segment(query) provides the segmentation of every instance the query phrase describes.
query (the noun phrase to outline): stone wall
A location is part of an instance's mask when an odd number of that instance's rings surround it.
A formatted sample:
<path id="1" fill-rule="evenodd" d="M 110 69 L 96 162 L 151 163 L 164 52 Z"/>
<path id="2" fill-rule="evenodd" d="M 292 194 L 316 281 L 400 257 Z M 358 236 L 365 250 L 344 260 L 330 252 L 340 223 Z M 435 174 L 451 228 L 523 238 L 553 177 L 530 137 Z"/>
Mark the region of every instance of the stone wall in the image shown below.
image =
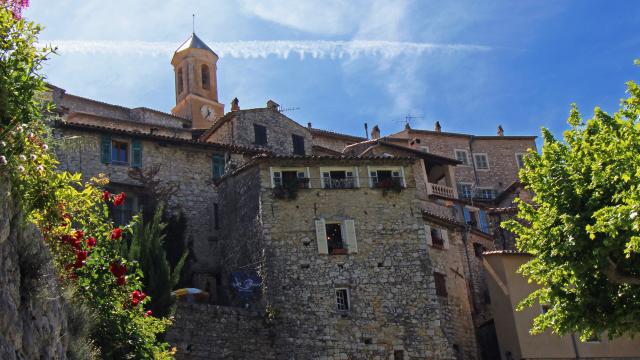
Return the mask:
<path id="1" fill-rule="evenodd" d="M 193 147 L 158 141 L 142 140 L 142 169 L 161 166 L 156 178 L 166 184 L 170 182 L 178 184 L 179 188 L 171 198 L 169 205 L 177 209 L 182 209 L 187 219 L 187 230 L 185 238 L 189 246 L 193 261 L 191 269 L 195 272 L 211 272 L 219 262 L 217 258 L 217 241 L 219 237 L 214 222 L 214 205 L 217 201 L 217 192 L 212 180 L 212 170 L 211 157 L 215 150 L 199 147 Z M 60 129 L 59 134 L 67 137 L 78 136 L 76 140 L 68 142 L 57 153 L 61 169 L 82 173 L 85 180 L 102 173 L 106 174 L 114 189 L 128 192 L 141 198 L 146 194 L 140 184 L 129 176 L 130 166 L 103 164 L 100 158 L 100 133 L 65 129 Z M 234 154 L 231 159 L 240 163 L 242 156 Z M 130 137 L 112 136 L 130 142 Z"/>
<path id="2" fill-rule="evenodd" d="M 345 147 L 352 144 L 358 142 L 358 140 L 353 139 L 349 139 L 336 136 L 328 135 L 321 133 L 316 130 L 315 132 L 312 132 L 313 140 L 313 145 L 321 146 L 338 152 L 342 152 Z M 364 138 L 360 141 L 364 141 Z"/>
<path id="3" fill-rule="evenodd" d="M 10 187 L 6 178 L 0 177 L 0 358 L 8 360 L 15 359 L 63 359 L 67 357 L 70 339 L 67 333 L 67 308 L 61 297 L 56 281 L 48 250 L 42 241 L 40 233 L 32 226 L 27 224 L 16 200 L 12 198 Z"/>
<path id="4" fill-rule="evenodd" d="M 177 348 L 176 359 L 210 360 L 225 359 L 291 359 L 285 352 L 278 355 L 274 343 L 276 335 L 274 328 L 266 321 L 263 313 L 237 308 L 212 305 L 179 303 L 174 324 L 169 330 L 167 336 L 167 341 Z"/>

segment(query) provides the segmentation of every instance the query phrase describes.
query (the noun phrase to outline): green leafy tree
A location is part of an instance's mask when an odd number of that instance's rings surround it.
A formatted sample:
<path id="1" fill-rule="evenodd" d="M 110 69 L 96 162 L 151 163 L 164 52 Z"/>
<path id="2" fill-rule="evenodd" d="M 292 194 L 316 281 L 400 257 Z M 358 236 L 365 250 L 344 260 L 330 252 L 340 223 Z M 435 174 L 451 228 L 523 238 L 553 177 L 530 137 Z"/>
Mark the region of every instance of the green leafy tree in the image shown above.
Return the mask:
<path id="1" fill-rule="evenodd" d="M 628 98 L 622 100 L 619 110 L 611 115 L 596 107 L 592 118 L 584 121 L 574 104 L 568 120 L 570 127 L 564 134 L 564 141 L 559 141 L 546 129 L 542 130 L 544 143 L 541 154 L 530 152 L 520 173 L 521 181 L 535 194 L 531 203 L 519 202 L 518 219 L 508 221 L 502 225 L 515 233 L 519 250 L 531 253 L 534 257 L 520 268 L 521 273 L 541 287 L 521 302 L 520 309 L 540 303 L 549 305 L 549 311 L 535 318 L 531 332 L 538 333 L 550 328 L 557 333 L 578 332 L 585 338 L 606 331 L 611 338 L 640 332 L 640 198 L 640 88 L 632 81 L 627 83 Z"/>
<path id="2" fill-rule="evenodd" d="M 138 261 L 144 274 L 143 282 L 145 291 L 151 296 L 149 307 L 156 316 L 168 316 L 172 305 L 171 292 L 179 281 L 181 272 L 189 252 L 185 250 L 172 271 L 164 249 L 164 243 L 166 239 L 165 229 L 168 225 L 162 222 L 163 206 L 161 205 L 156 208 L 153 218 L 145 224 L 139 223 L 134 227 L 131 244 L 125 250 L 127 259 Z"/>

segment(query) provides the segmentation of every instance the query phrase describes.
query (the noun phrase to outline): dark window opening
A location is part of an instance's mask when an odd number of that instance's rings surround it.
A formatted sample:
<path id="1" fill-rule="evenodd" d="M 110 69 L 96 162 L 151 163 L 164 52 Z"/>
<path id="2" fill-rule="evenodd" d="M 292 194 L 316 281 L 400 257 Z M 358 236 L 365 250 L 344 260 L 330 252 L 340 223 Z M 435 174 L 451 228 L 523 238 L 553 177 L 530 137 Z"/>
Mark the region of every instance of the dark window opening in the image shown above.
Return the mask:
<path id="1" fill-rule="evenodd" d="M 341 224 L 337 223 L 330 223 L 325 225 L 327 238 L 327 242 L 329 254 L 342 254 L 346 253 L 346 249 L 343 243 Z"/>
<path id="2" fill-rule="evenodd" d="M 435 272 L 434 273 L 435 284 L 436 290 L 436 294 L 437 296 L 446 297 L 448 295 L 446 287 L 446 275 L 441 273 Z"/>
<path id="3" fill-rule="evenodd" d="M 205 89 L 210 89 L 210 79 L 209 70 L 208 66 L 203 64 L 201 67 L 201 73 L 202 83 L 202 87 Z"/>
<path id="4" fill-rule="evenodd" d="M 337 309 L 340 311 L 348 311 L 350 307 L 349 298 L 347 289 L 337 289 L 336 292 Z"/>
<path id="5" fill-rule="evenodd" d="M 444 243 L 441 230 L 435 228 L 431 228 L 430 233 L 431 231 L 432 245 L 435 247 L 443 248 L 444 247 Z"/>
<path id="6" fill-rule="evenodd" d="M 293 153 L 297 155 L 305 155 L 304 141 L 304 137 L 297 135 L 292 135 L 293 149 Z"/>
<path id="7" fill-rule="evenodd" d="M 483 252 L 487 249 L 482 245 L 478 243 L 473 243 L 474 252 L 476 257 L 481 257 Z"/>
<path id="8" fill-rule="evenodd" d="M 400 171 L 382 170 L 375 171 L 371 171 L 370 174 L 372 183 L 374 187 L 379 187 L 386 188 L 396 186 L 404 187 L 403 180 Z"/>
<path id="9" fill-rule="evenodd" d="M 225 159 L 224 155 L 216 154 L 214 154 L 212 158 L 213 175 L 212 175 L 214 180 L 221 178 L 224 175 L 225 171 Z"/>
<path id="10" fill-rule="evenodd" d="M 110 214 L 115 226 L 123 226 L 129 224 L 133 218 L 138 212 L 138 199 L 136 195 L 131 192 L 125 191 L 126 195 L 123 205 L 115 206 L 111 203 L 109 205 Z M 123 191 L 118 191 L 111 189 L 110 192 L 118 194 Z"/>
<path id="11" fill-rule="evenodd" d="M 541 310 L 542 314 L 543 314 L 547 313 L 550 309 L 550 306 L 546 304 L 542 304 L 544 305 L 541 305 Z"/>
<path id="12" fill-rule="evenodd" d="M 340 189 L 355 188 L 355 179 L 352 171 L 331 171 L 327 172 L 323 172 L 322 177 L 323 175 L 324 187 L 326 189 Z"/>
<path id="13" fill-rule="evenodd" d="M 265 126 L 254 124 L 254 132 L 255 136 L 254 143 L 257 145 L 267 145 L 267 130 Z"/>
<path id="14" fill-rule="evenodd" d="M 113 164 L 129 164 L 128 143 L 123 141 L 115 141 L 115 139 L 112 143 L 112 149 L 111 160 Z"/>
<path id="15" fill-rule="evenodd" d="M 402 350 L 395 350 L 394 353 L 394 360 L 404 360 L 404 351 Z"/>

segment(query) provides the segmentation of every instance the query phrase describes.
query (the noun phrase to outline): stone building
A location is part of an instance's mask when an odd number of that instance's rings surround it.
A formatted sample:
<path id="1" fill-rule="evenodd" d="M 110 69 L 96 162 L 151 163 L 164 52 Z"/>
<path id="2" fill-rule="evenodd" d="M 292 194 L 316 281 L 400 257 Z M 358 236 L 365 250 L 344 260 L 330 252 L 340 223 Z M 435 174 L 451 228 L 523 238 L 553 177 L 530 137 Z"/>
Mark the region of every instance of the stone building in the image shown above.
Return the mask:
<path id="1" fill-rule="evenodd" d="M 239 100 L 234 97 L 226 114 L 217 89 L 217 55 L 194 34 L 173 55 L 176 103 L 170 114 L 145 108 L 127 108 L 67 94 L 64 90 L 51 85 L 52 98 L 63 120 L 55 123 L 61 167 L 90 177 L 104 172 L 111 180 L 110 190 L 128 192 L 124 208 L 113 213 L 114 221 L 124 223 L 155 200 L 158 188 L 169 189 L 166 200 L 173 211 L 184 213 L 186 221 L 185 244 L 192 254 L 186 277 L 189 286 L 205 289 L 211 294 L 211 304 L 181 305 L 168 339 L 179 348 L 179 358 L 359 359 L 492 359 L 499 352 L 481 254 L 485 250 L 501 249 L 495 219 L 488 216 L 512 201 L 518 193 L 517 172 L 521 156 L 529 148 L 535 149 L 534 136 L 479 136 L 410 129 L 381 138 L 378 126 L 372 128 L 371 139 L 302 125 L 282 113 L 277 103 L 270 99 L 264 108 L 241 109 Z"/>

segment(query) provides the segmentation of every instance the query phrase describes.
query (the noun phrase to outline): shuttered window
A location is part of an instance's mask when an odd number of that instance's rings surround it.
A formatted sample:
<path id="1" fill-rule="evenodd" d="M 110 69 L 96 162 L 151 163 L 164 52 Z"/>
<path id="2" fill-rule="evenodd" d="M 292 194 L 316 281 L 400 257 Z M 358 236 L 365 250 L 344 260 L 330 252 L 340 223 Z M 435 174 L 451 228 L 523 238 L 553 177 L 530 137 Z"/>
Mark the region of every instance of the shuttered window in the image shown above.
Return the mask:
<path id="1" fill-rule="evenodd" d="M 434 277 L 436 290 L 436 294 L 437 296 L 446 297 L 448 295 L 446 287 L 446 275 L 438 272 L 434 272 Z"/>
<path id="2" fill-rule="evenodd" d="M 254 139 L 254 143 L 257 145 L 267 145 L 267 130 L 265 126 L 254 124 L 254 134 L 255 138 Z"/>
<path id="3" fill-rule="evenodd" d="M 318 252 L 320 254 L 328 254 L 327 235 L 326 230 L 325 223 L 324 219 L 315 220 Z"/>
<path id="4" fill-rule="evenodd" d="M 489 226 L 486 212 L 483 210 L 479 210 L 478 216 L 479 218 L 480 230 L 483 232 L 488 234 L 489 232 Z"/>
<path id="5" fill-rule="evenodd" d="M 132 142 L 132 160 L 131 164 L 133 168 L 134 167 L 138 168 L 142 167 L 142 142 L 138 139 L 133 139 Z"/>
<path id="6" fill-rule="evenodd" d="M 435 228 L 425 224 L 424 227 L 427 244 L 434 247 L 444 249 L 449 249 L 450 245 L 449 242 L 448 231 L 445 229 L 441 229 Z"/>
<path id="7" fill-rule="evenodd" d="M 111 136 L 109 135 L 105 135 L 101 136 L 101 162 L 105 164 L 110 164 L 111 162 Z"/>
<path id="8" fill-rule="evenodd" d="M 347 249 L 349 253 L 357 253 L 358 250 L 355 229 L 355 221 L 353 220 L 345 220 L 344 223 L 345 233 L 346 237 Z"/>
<path id="9" fill-rule="evenodd" d="M 337 255 L 358 253 L 358 248 L 354 220 L 345 220 L 342 222 L 331 222 L 327 223 L 323 218 L 315 221 L 318 252 L 321 254 L 326 254 Z"/>
<path id="10" fill-rule="evenodd" d="M 224 155 L 218 154 L 214 154 L 212 157 L 212 175 L 214 180 L 217 179 L 221 178 L 224 174 L 225 170 L 225 160 Z"/>
<path id="11" fill-rule="evenodd" d="M 305 155 L 304 137 L 297 135 L 292 135 L 293 153 L 296 155 Z"/>

